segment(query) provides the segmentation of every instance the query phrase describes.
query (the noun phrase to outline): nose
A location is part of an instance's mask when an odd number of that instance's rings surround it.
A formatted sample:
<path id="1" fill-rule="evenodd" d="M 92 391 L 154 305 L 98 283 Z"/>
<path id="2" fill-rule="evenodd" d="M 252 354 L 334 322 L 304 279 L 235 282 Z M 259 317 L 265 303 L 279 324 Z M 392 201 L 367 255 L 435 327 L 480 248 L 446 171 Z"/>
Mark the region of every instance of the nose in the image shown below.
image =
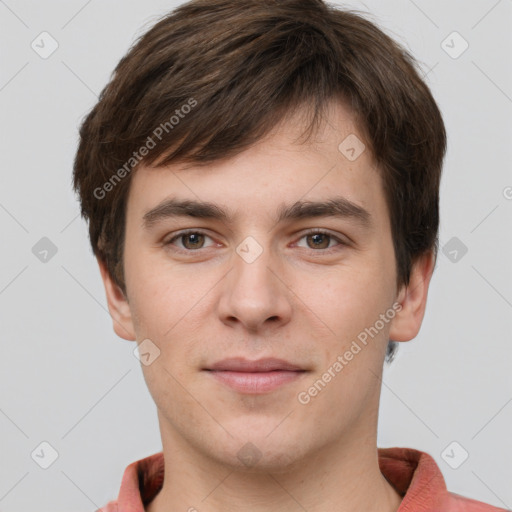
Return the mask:
<path id="1" fill-rule="evenodd" d="M 279 262 L 271 255 L 269 250 L 265 249 L 254 261 L 247 260 L 235 253 L 233 259 L 233 268 L 227 275 L 223 282 L 222 294 L 218 303 L 218 313 L 222 322 L 234 328 L 238 324 L 244 327 L 247 331 L 256 332 L 261 332 L 269 328 L 276 328 L 290 322 L 292 307 L 290 300 L 291 291 L 287 287 L 279 271 Z"/>

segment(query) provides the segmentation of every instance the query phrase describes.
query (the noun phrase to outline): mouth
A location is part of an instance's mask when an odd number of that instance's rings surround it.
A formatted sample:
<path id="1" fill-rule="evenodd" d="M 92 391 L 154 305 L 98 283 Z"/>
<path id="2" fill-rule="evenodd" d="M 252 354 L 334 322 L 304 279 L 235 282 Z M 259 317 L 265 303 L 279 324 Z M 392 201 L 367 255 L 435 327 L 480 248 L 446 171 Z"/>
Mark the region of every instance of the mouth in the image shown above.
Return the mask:
<path id="1" fill-rule="evenodd" d="M 219 382 L 240 393 L 249 394 L 258 394 L 267 393 L 277 389 L 284 385 L 295 381 L 304 376 L 308 371 L 302 367 L 281 359 L 269 358 L 252 361 L 242 358 L 233 358 L 220 361 L 207 368 L 203 369 Z"/>

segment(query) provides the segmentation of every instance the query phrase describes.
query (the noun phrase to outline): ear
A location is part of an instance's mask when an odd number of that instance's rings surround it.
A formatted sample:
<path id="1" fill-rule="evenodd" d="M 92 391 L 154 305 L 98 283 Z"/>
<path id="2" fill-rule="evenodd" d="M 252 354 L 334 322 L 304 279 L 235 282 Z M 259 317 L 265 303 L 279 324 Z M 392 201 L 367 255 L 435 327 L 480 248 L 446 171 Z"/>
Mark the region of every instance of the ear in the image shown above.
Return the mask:
<path id="1" fill-rule="evenodd" d="M 104 284 L 109 311 L 113 321 L 113 327 L 116 334 L 123 339 L 130 341 L 135 341 L 136 339 L 130 307 L 127 299 L 118 285 L 114 282 L 107 269 L 105 262 L 99 258 L 97 259 L 102 279 Z"/>
<path id="2" fill-rule="evenodd" d="M 412 267 L 409 285 L 401 287 L 397 300 L 402 305 L 402 309 L 398 311 L 391 323 L 389 335 L 390 340 L 401 342 L 410 340 L 417 336 L 423 320 L 425 311 L 429 285 L 433 272 L 435 264 L 435 256 L 433 252 L 428 252 L 417 260 Z"/>

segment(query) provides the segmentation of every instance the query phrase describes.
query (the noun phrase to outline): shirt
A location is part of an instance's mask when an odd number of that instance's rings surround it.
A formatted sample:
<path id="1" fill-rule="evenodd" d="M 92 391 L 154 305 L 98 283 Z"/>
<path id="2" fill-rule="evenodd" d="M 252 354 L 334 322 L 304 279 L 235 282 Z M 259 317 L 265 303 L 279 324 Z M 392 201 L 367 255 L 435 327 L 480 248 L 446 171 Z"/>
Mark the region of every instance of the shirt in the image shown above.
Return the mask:
<path id="1" fill-rule="evenodd" d="M 403 498 L 397 512 L 503 512 L 505 509 L 495 507 L 448 491 L 442 474 L 435 460 L 425 452 L 410 448 L 392 447 L 394 448 L 378 448 L 379 465 L 381 473 Z M 125 470 L 117 500 L 111 501 L 97 512 L 145 512 L 144 508 L 155 497 L 162 487 L 164 478 L 164 461 L 163 452 L 159 452 L 130 464 Z"/>

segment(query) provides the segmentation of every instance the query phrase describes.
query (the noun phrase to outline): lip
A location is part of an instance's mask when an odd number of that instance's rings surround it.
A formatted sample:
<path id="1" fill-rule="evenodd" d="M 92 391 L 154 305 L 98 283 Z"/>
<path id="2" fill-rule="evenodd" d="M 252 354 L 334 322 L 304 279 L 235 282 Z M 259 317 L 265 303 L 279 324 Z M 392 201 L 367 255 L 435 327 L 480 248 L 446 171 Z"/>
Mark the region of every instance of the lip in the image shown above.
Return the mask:
<path id="1" fill-rule="evenodd" d="M 231 358 L 220 361 L 205 369 L 218 381 L 241 393 L 250 394 L 259 394 L 272 391 L 286 384 L 294 381 L 302 377 L 308 371 L 296 365 L 281 359 L 271 358 L 266 358 L 255 361 L 248 360 L 244 358 Z"/>
<path id="2" fill-rule="evenodd" d="M 230 358 L 219 361 L 207 368 L 207 370 L 218 371 L 247 372 L 269 372 L 278 370 L 289 371 L 304 371 L 304 368 L 302 368 L 285 360 L 276 358 L 264 358 L 253 361 L 240 357 Z"/>

